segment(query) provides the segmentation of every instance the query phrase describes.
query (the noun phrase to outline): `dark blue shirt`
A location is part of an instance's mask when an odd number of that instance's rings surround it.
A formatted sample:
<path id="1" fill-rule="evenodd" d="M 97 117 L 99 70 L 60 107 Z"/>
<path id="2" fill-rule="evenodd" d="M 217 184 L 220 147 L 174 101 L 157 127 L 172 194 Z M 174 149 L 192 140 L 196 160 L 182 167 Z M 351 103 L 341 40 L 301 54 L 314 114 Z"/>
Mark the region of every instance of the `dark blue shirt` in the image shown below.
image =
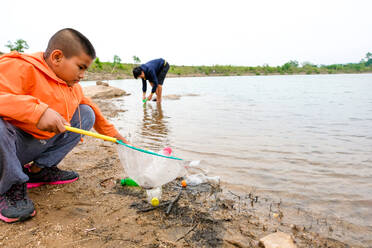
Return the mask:
<path id="1" fill-rule="evenodd" d="M 146 92 L 147 88 L 146 79 L 147 80 L 152 83 L 153 83 L 152 91 L 150 92 L 155 93 L 156 91 L 156 89 L 158 85 L 158 80 L 157 76 L 162 69 L 164 65 L 165 60 L 161 58 L 153 60 L 141 65 L 140 67 L 144 72 L 146 80 L 144 80 L 143 78 L 142 81 L 142 88 L 143 92 Z"/>

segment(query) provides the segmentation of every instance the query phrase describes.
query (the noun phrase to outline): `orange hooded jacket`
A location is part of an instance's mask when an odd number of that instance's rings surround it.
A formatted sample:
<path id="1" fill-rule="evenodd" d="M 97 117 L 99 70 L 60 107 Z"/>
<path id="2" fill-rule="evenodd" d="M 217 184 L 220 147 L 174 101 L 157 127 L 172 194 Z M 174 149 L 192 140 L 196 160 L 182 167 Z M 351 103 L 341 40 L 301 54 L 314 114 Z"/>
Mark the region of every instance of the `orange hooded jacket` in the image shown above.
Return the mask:
<path id="1" fill-rule="evenodd" d="M 66 82 L 57 77 L 44 60 L 42 52 L 29 55 L 14 52 L 0 56 L 0 115 L 3 119 L 29 133 L 38 139 L 48 139 L 54 136 L 54 133 L 39 130 L 36 126 L 41 116 L 48 107 L 60 113 L 69 123 L 79 104 L 88 104 L 93 110 L 96 117 L 94 125 L 94 129 L 99 133 L 110 136 L 116 136 L 118 132 L 113 125 L 106 120 L 97 106 L 88 98 L 84 96 L 81 85 L 76 83 L 73 87 L 69 87 Z"/>

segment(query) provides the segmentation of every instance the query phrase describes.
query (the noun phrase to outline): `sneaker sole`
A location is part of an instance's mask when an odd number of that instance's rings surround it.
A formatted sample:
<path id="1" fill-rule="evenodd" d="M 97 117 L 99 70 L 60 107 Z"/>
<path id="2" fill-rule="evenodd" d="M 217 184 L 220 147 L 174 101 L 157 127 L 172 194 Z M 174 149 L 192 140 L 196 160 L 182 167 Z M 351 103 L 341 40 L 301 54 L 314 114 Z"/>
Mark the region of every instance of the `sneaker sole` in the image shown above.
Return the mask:
<path id="1" fill-rule="evenodd" d="M 24 221 L 36 215 L 36 210 L 34 210 L 34 212 L 30 215 L 21 216 L 18 218 L 9 218 L 4 216 L 0 214 L 0 219 L 5 222 L 7 223 L 11 223 L 20 221 Z"/>
<path id="2" fill-rule="evenodd" d="M 49 182 L 41 182 L 31 183 L 27 183 L 27 189 L 43 186 L 41 185 L 53 185 L 64 184 L 71 183 L 79 179 L 79 177 L 78 177 L 70 180 L 59 181 Z"/>

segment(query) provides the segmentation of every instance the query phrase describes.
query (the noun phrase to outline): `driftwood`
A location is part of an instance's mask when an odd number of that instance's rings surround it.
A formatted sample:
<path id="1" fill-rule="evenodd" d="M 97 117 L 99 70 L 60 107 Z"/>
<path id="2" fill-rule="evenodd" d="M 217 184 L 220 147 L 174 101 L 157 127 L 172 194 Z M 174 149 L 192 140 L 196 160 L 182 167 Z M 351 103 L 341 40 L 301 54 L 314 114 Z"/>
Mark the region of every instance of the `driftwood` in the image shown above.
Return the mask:
<path id="1" fill-rule="evenodd" d="M 183 188 L 181 188 L 178 194 L 174 200 L 170 203 L 166 212 L 166 216 L 167 214 L 168 216 L 173 206 L 179 199 L 183 191 Z"/>

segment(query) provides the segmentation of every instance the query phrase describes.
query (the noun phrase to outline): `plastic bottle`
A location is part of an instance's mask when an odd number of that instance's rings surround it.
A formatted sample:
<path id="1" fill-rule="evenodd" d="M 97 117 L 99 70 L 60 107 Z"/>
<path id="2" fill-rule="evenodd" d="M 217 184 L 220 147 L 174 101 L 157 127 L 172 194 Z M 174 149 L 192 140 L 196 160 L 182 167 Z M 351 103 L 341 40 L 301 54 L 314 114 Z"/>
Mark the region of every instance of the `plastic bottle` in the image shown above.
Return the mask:
<path id="1" fill-rule="evenodd" d="M 150 203 L 152 203 L 153 198 L 157 198 L 159 200 L 161 199 L 162 193 L 162 187 L 160 186 L 161 187 L 157 187 L 152 189 L 146 190 L 147 196 L 147 201 Z"/>
<path id="2" fill-rule="evenodd" d="M 127 178 L 121 179 L 120 183 L 121 183 L 122 186 L 139 186 L 134 180 L 128 177 Z"/>
<path id="3" fill-rule="evenodd" d="M 214 177 L 206 176 L 205 175 L 200 173 L 201 174 L 194 174 L 190 175 L 185 178 L 187 185 L 194 186 L 204 183 L 208 182 L 212 184 L 219 184 L 220 182 L 220 178 L 217 176 Z"/>
<path id="4" fill-rule="evenodd" d="M 152 204 L 153 203 L 153 199 L 155 198 L 159 200 L 161 199 L 162 193 L 162 187 L 160 186 L 152 189 L 146 190 L 147 196 L 147 201 Z M 169 156 L 172 154 L 172 149 L 169 147 L 164 147 L 161 153 L 164 155 Z"/>

